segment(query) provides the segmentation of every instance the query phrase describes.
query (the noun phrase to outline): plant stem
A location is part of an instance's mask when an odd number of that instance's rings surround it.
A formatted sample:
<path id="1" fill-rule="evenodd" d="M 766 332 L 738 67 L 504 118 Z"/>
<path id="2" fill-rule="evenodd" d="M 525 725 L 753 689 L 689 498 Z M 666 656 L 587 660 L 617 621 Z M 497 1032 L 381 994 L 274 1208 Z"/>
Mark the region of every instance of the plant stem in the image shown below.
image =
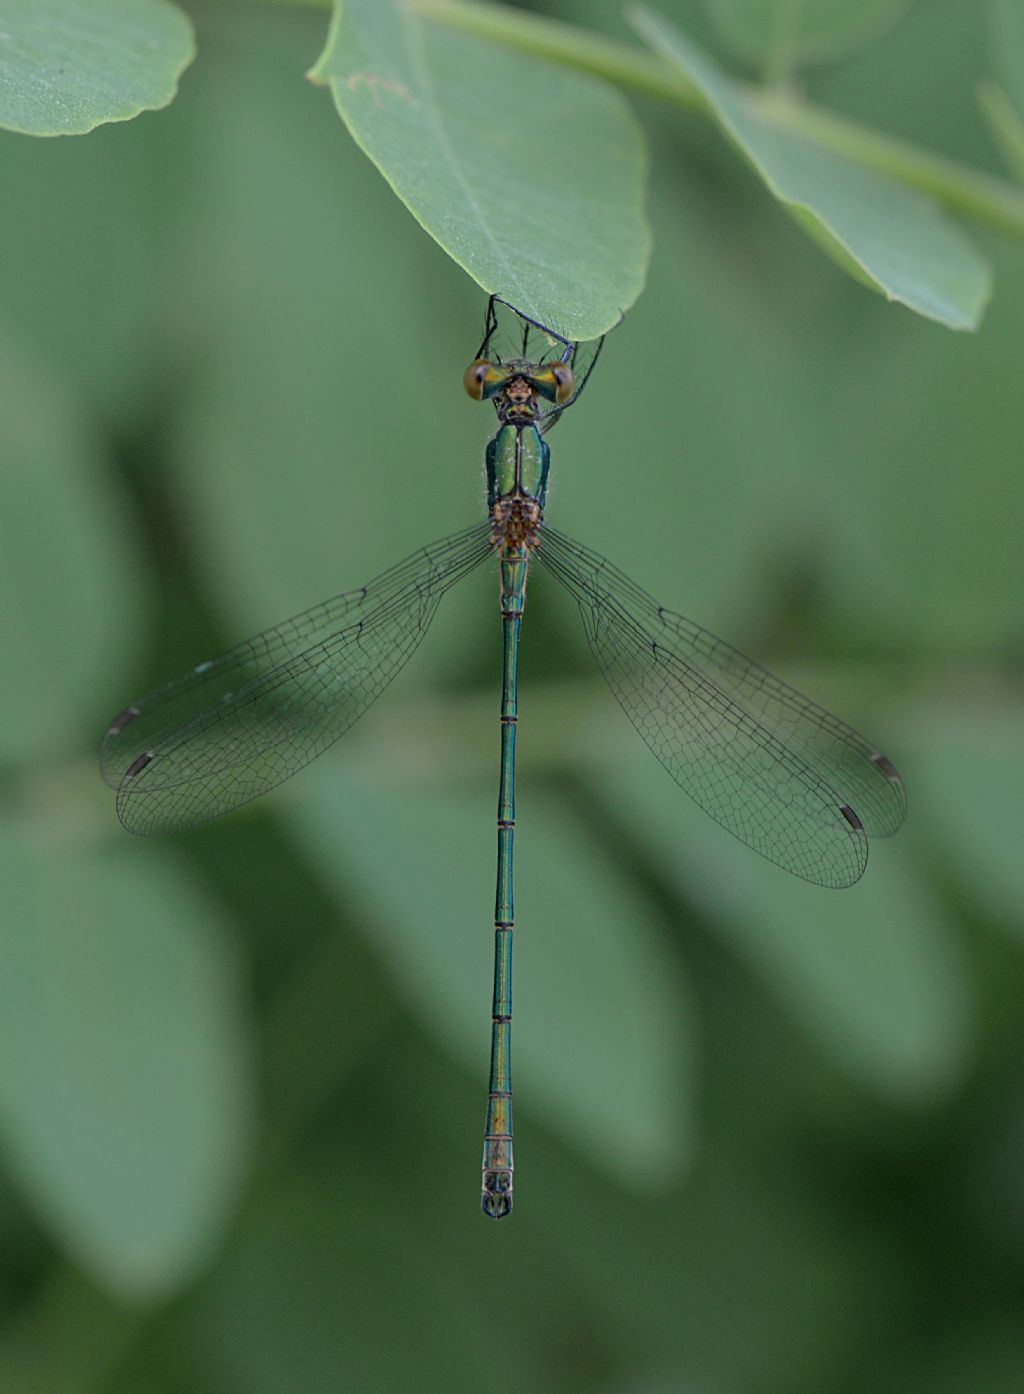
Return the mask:
<path id="1" fill-rule="evenodd" d="M 566 23 L 481 0 L 405 0 L 411 9 L 420 15 L 459 30 L 585 71 L 649 95 L 693 108 L 704 108 L 704 101 L 692 84 L 669 64 L 621 42 Z"/>
<path id="2" fill-rule="evenodd" d="M 1016 236 L 1024 236 L 1024 193 L 1006 182 L 930 152 L 901 139 L 873 130 L 777 91 L 768 92 L 737 84 L 763 118 L 822 147 L 928 194 L 946 206 Z M 550 19 L 521 12 L 486 0 L 405 0 L 416 13 L 438 23 L 589 72 L 617 84 L 692 109 L 706 109 L 706 103 L 686 77 L 668 63 L 621 42 Z"/>
<path id="3" fill-rule="evenodd" d="M 808 104 L 784 93 L 750 90 L 747 98 L 764 118 L 816 144 L 934 197 L 944 205 L 1014 234 L 1024 236 L 1024 194 L 1009 183 L 937 155 L 910 142 L 864 126 Z"/>

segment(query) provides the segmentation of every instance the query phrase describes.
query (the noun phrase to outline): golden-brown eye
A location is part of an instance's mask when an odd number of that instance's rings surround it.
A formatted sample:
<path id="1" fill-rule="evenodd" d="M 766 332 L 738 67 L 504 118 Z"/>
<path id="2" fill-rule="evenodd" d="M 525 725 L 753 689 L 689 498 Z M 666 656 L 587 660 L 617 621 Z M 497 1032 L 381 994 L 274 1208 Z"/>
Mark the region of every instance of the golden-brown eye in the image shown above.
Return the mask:
<path id="1" fill-rule="evenodd" d="M 467 368 L 464 375 L 464 386 L 468 395 L 475 400 L 483 400 L 485 382 L 492 365 L 486 360 L 474 360 Z"/>
<path id="2" fill-rule="evenodd" d="M 573 372 L 567 364 L 557 363 L 551 366 L 551 371 L 556 383 L 556 395 L 555 399 L 557 403 L 564 403 L 571 397 L 575 389 L 575 381 Z"/>

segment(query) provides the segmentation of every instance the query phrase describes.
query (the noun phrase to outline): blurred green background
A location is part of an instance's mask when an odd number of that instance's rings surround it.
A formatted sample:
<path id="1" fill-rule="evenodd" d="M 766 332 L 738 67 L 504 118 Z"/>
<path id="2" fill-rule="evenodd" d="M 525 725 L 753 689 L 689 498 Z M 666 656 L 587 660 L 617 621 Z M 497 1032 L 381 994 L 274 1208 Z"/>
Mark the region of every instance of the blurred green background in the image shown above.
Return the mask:
<path id="1" fill-rule="evenodd" d="M 1021 531 L 1024 248 L 977 231 L 996 272 L 995 298 L 979 335 L 954 335 L 883 302 L 838 273 L 769 200 L 706 122 L 638 101 L 652 145 L 653 263 L 647 292 L 612 337 L 583 403 L 557 432 L 549 516 L 671 605 L 720 631 L 869 733 L 903 770 L 909 822 L 853 890 L 833 894 L 792 880 L 701 819 L 647 752 L 600 682 L 573 609 L 540 573 L 532 583 L 522 653 L 515 1045 L 517 1208 L 507 1225 L 486 1224 L 477 1209 L 489 1018 L 500 639 L 494 574 L 485 569 L 447 597 L 423 649 L 344 744 L 264 803 L 172 841 L 134 841 L 119 829 L 93 753 L 110 715 L 141 690 L 480 516 L 488 414 L 464 398 L 460 374 L 477 345 L 485 298 L 416 225 L 344 132 L 327 95 L 301 81 L 323 42 L 324 14 L 294 6 L 195 4 L 201 51 L 170 109 L 74 141 L 0 137 L 0 547 L 3 681 L 0 685 L 0 1130 L 0 1386 L 6 1394 L 240 1394 L 521 1389 L 537 1394 L 1003 1393 L 1024 1388 L 1024 923 Z M 924 0 L 874 46 L 808 79 L 821 103 L 996 172 L 972 91 L 992 66 L 976 0 Z M 616 5 L 564 1 L 544 10 L 625 36 Z M 662 7 L 714 51 L 697 0 Z"/>

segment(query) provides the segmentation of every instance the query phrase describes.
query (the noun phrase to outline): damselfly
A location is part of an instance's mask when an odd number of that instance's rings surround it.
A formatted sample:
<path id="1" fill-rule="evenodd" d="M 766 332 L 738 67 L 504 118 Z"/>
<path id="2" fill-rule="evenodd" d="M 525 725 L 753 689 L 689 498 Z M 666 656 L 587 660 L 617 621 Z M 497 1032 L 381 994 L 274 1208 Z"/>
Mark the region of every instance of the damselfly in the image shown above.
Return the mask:
<path id="1" fill-rule="evenodd" d="M 126 829 L 139 834 L 166 833 L 194 826 L 249 802 L 283 781 L 337 740 L 377 698 L 419 645 L 444 592 L 489 558 L 498 558 L 503 645 L 491 1058 L 483 1160 L 482 1208 L 490 1217 L 503 1218 L 512 1208 L 511 985 L 518 653 L 529 567 L 537 560 L 565 587 L 579 607 L 587 637 L 603 675 L 640 734 L 679 785 L 717 822 L 767 859 L 811 882 L 835 888 L 852 885 L 865 870 L 869 838 L 896 832 L 905 814 L 904 788 L 892 763 L 854 730 L 706 630 L 662 606 L 601 556 L 557 531 L 543 517 L 550 465 L 548 433 L 585 388 L 604 341 L 582 346 L 490 297 L 483 340 L 463 379 L 470 397 L 493 404 L 498 426 L 486 449 L 488 518 L 424 548 L 359 589 L 343 593 L 197 667 L 125 708 L 112 722 L 102 744 L 103 777 L 117 789 L 117 812 Z M 515 327 L 506 347 L 498 317 Z"/>

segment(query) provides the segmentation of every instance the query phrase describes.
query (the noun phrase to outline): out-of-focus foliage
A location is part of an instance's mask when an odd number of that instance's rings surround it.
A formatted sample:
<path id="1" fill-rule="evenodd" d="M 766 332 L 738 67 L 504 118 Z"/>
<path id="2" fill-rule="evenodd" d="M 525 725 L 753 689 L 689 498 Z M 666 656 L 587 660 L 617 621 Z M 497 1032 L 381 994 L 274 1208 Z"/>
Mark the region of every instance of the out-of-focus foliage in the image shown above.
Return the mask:
<path id="1" fill-rule="evenodd" d="M 663 940 L 636 920 L 634 882 L 620 861 L 607 859 L 570 801 L 552 796 L 535 810 L 533 834 L 517 850 L 517 913 L 525 924 L 539 927 L 531 954 L 536 989 L 515 1003 L 517 1069 L 537 1076 L 536 1108 L 551 1127 L 577 1138 L 611 1173 L 648 1184 L 676 1176 L 690 1152 L 690 1081 L 685 977 Z M 324 880 L 361 901 L 383 929 L 379 942 L 398 986 L 444 1041 L 470 1059 L 479 1054 L 480 983 L 486 979 L 493 947 L 483 936 L 467 945 L 464 926 L 474 921 L 493 888 L 494 832 L 486 815 L 493 800 L 493 777 L 464 788 L 437 788 L 436 769 L 415 778 L 416 742 L 409 740 L 403 776 L 397 779 L 376 758 L 344 785 L 326 774 L 294 813 Z M 459 848 L 463 874 L 449 879 L 443 911 L 429 935 L 422 934 L 422 886 L 434 876 L 438 845 Z M 562 903 L 566 863 L 589 869 L 575 884 L 573 919 L 586 927 L 586 943 L 558 931 L 549 907 Z M 397 837 L 407 849 L 402 877 L 393 875 L 392 843 Z M 417 836 L 424 823 L 432 829 L 429 841 Z"/>
<path id="2" fill-rule="evenodd" d="M 770 66 L 834 59 L 855 49 L 891 26 L 909 7 L 913 0 L 704 0 L 705 9 L 723 38 L 742 56 L 759 60 Z"/>
<path id="3" fill-rule="evenodd" d="M 98 700 L 106 684 L 105 670 L 131 633 L 136 608 L 132 600 L 134 550 L 128 537 L 128 513 L 121 493 L 103 472 L 103 446 L 95 420 L 55 367 L 45 365 L 30 336 L 15 331 L 5 312 L 0 323 L 0 432 L 4 448 L 4 466 L 0 474 L 0 513 L 3 517 L 4 545 L 0 552 L 0 623 L 7 661 L 16 664 L 22 677 L 9 687 L 0 742 L 0 757 L 9 762 L 44 756 L 75 721 L 83 698 Z M 39 546 L 39 525 L 45 518 L 46 548 Z M 52 674 L 61 669 L 66 677 L 53 686 Z"/>
<path id="4" fill-rule="evenodd" d="M 711 1389 L 729 1394 L 1018 1394 L 1021 1372 L 1024 916 L 1017 829 L 1024 798 L 1019 537 L 1024 495 L 1018 362 L 1024 311 L 1024 252 L 987 235 L 998 291 L 978 335 L 956 335 L 888 307 L 817 258 L 706 125 L 639 103 L 654 148 L 652 284 L 607 344 L 587 394 L 555 432 L 550 516 L 668 603 L 712 626 L 868 731 L 905 772 L 910 819 L 849 892 L 796 884 L 699 818 L 638 740 L 594 670 L 572 606 L 539 574 L 532 579 L 522 648 L 516 966 L 517 1211 L 496 1227 L 477 1210 L 489 1011 L 500 638 L 495 575 L 484 568 L 447 597 L 421 650 L 375 709 L 321 763 L 263 803 L 170 842 L 131 840 L 119 828 L 92 753 L 106 721 L 133 694 L 480 516 L 487 412 L 461 392 L 462 369 L 479 342 L 484 298 L 407 214 L 340 125 L 328 95 L 296 80 L 321 48 L 323 13 L 220 2 L 196 10 L 201 54 L 172 109 L 68 143 L 0 139 L 4 210 L 0 232 L 3 626 L 0 974 L 0 1129 L 0 1388 L 7 1394 L 467 1392 L 495 1382 L 549 1394 Z M 808 79 L 812 99 L 983 168 L 996 167 L 973 89 L 991 70 L 985 14 L 970 0 L 917 4 L 888 37 Z M 562 18 L 626 32 L 595 0 L 563 0 Z M 670 17 L 714 53 L 699 0 L 679 0 Z"/>
<path id="5" fill-rule="evenodd" d="M 29 824 L 7 823 L 0 838 L 0 869 L 5 895 L 4 971 L 0 978 L 0 1040 L 7 1065 L 0 1078 L 0 1110 L 12 1173 L 66 1247 L 111 1288 L 129 1298 L 152 1297 L 174 1289 L 203 1262 L 234 1201 L 250 1110 L 246 1029 L 239 1017 L 236 955 L 226 947 L 220 917 L 187 881 L 159 862 L 146 866 L 123 849 L 82 855 L 68 833 L 49 848 Z"/>
<path id="6" fill-rule="evenodd" d="M 1019 179 L 1024 180 L 1024 8 L 1014 0 L 989 0 L 993 66 L 997 77 L 985 80 L 979 87 L 979 100 L 1009 167 Z"/>
<path id="7" fill-rule="evenodd" d="M 989 0 L 990 19 L 992 36 L 992 56 L 995 72 L 1003 82 L 1019 111 L 1024 107 L 1024 10 L 1013 0 Z"/>

